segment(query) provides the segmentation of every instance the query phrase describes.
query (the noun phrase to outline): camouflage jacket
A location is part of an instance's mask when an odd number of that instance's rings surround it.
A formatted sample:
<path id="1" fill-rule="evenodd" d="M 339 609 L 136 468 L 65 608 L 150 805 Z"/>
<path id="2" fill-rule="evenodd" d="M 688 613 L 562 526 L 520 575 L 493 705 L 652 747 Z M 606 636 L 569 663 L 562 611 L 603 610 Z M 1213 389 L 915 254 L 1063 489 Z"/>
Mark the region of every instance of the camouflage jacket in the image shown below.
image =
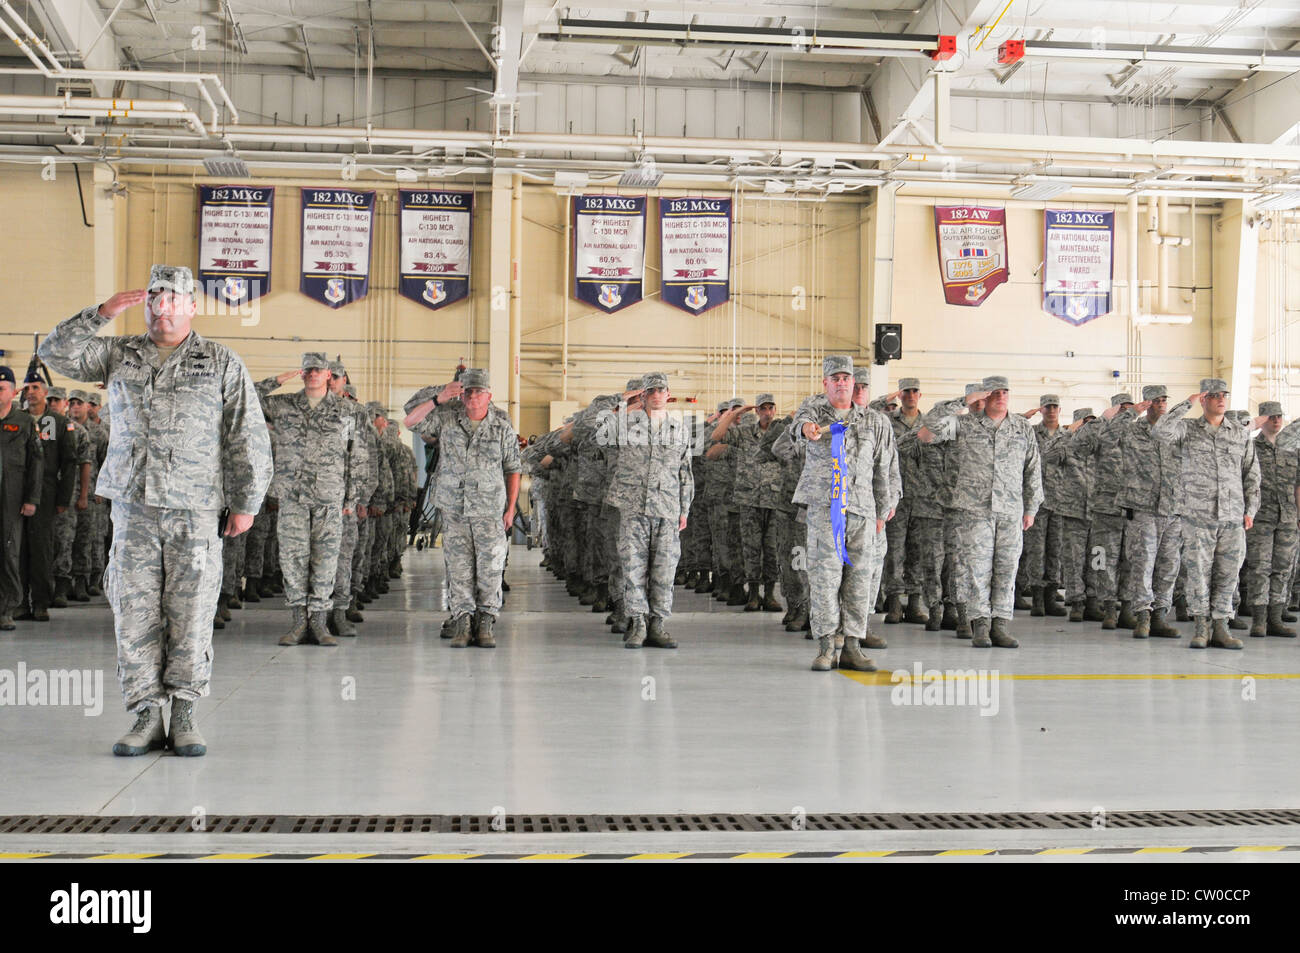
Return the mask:
<path id="1" fill-rule="evenodd" d="M 76 441 L 76 476 L 73 496 L 75 501 L 83 488 L 88 499 L 93 492 L 95 473 L 97 464 L 95 444 L 86 424 L 82 424 L 69 417 Z M 83 465 L 90 466 L 88 479 L 84 488 L 80 484 L 80 472 Z"/>
<path id="2" fill-rule="evenodd" d="M 400 501 L 408 506 L 414 506 L 418 496 L 418 487 L 417 480 L 418 466 L 413 449 L 395 433 L 394 442 L 399 452 L 399 467 L 402 480 L 402 495 Z"/>
<path id="3" fill-rule="evenodd" d="M 926 516 L 935 512 L 934 496 L 937 491 L 926 478 L 922 465 L 921 454 L 913 452 L 903 453 L 903 441 L 905 436 L 920 430 L 924 421 L 924 414 L 919 412 L 910 423 L 902 414 L 901 409 L 892 413 L 885 411 L 886 397 L 879 397 L 867 404 L 871 409 L 881 413 L 888 419 L 894 431 L 895 443 L 898 448 L 903 491 L 903 502 L 911 506 L 918 503 Z"/>
<path id="4" fill-rule="evenodd" d="M 627 514 L 677 520 L 688 513 L 694 496 L 694 483 L 691 465 L 694 443 L 692 430 L 680 416 L 669 414 L 658 421 L 652 421 L 644 410 L 620 411 L 605 410 L 600 425 L 617 440 L 618 456 L 604 501 Z"/>
<path id="5" fill-rule="evenodd" d="M 731 449 L 728 454 L 735 459 L 733 486 L 733 498 L 742 505 L 768 509 L 780 508 L 783 502 L 781 494 L 783 474 L 780 462 L 764 451 L 764 438 L 776 424 L 775 419 L 766 431 L 762 430 L 755 416 L 746 422 L 738 421 L 730 426 L 722 439 Z"/>
<path id="6" fill-rule="evenodd" d="M 791 416 L 777 418 L 763 437 L 763 452 L 771 459 L 779 463 L 782 474 L 779 509 L 788 513 L 796 512 L 797 507 L 793 500 L 803 468 L 803 453 L 797 453 L 793 441 L 793 435 L 788 431 L 792 422 Z M 782 456 L 777 447 L 778 441 L 782 442 L 782 450 L 786 455 Z"/>
<path id="7" fill-rule="evenodd" d="M 920 426 L 903 428 L 900 436 L 896 425 L 895 431 L 903 483 L 903 500 L 908 504 L 910 514 L 921 518 L 942 519 L 946 501 L 950 495 L 946 465 L 948 445 L 944 444 L 925 444 L 919 438 Z"/>
<path id="8" fill-rule="evenodd" d="M 279 395 L 268 394 L 262 398 L 263 411 L 271 432 L 274 457 L 274 474 L 269 492 L 281 501 L 298 501 L 310 505 L 331 505 L 351 508 L 356 505 L 360 492 L 360 476 L 366 463 L 354 432 L 356 417 L 345 405 L 345 400 L 327 391 L 313 409 L 304 390 L 295 393 Z M 258 384 L 259 395 L 265 382 Z"/>
<path id="9" fill-rule="evenodd" d="M 1179 448 L 1182 464 L 1182 483 L 1177 514 L 1202 522 L 1229 523 L 1241 522 L 1246 515 L 1254 516 L 1260 505 L 1260 469 L 1254 446 L 1245 428 L 1227 416 L 1216 429 L 1203 418 L 1183 420 L 1191 407 L 1191 401 L 1185 400 L 1170 409 L 1152 428 L 1152 435 Z"/>
<path id="10" fill-rule="evenodd" d="M 886 519 L 901 498 L 902 489 L 892 425 L 884 415 L 868 408 L 851 405 L 845 418 L 843 490 L 848 512 L 869 520 Z M 799 505 L 829 507 L 831 503 L 832 449 L 831 424 L 839 419 L 825 395 L 818 395 L 804 401 L 797 411 L 788 429 L 795 448 L 803 452 L 804 462 L 793 500 Z M 801 431 L 806 423 L 817 423 L 823 430 L 822 436 L 817 441 L 809 441 Z"/>
<path id="11" fill-rule="evenodd" d="M 440 456 L 435 482 L 434 505 L 455 517 L 503 517 L 508 499 L 504 475 L 522 472 L 516 433 L 508 423 L 490 413 L 473 428 L 462 403 L 455 407 L 450 403 L 433 410 L 412 429 L 416 434 L 439 438 Z"/>
<path id="12" fill-rule="evenodd" d="M 1116 497 L 1118 508 L 1146 512 L 1166 517 L 1176 515 L 1178 495 L 1181 491 L 1181 457 L 1176 448 L 1169 443 L 1157 439 L 1153 433 L 1153 426 L 1145 416 L 1137 417 L 1131 409 L 1117 416 L 1110 425 L 1121 430 L 1121 452 L 1123 460 L 1121 487 Z"/>
<path id="13" fill-rule="evenodd" d="M 1261 433 L 1255 439 L 1255 450 L 1260 468 L 1261 487 L 1259 508 L 1255 516 L 1256 522 L 1295 526 L 1299 517 L 1295 496 L 1296 487 L 1300 482 L 1300 457 L 1295 450 L 1280 449 Z"/>
<path id="14" fill-rule="evenodd" d="M 1119 443 L 1128 423 L 1136 417 L 1130 409 L 1107 421 L 1102 415 L 1086 423 L 1077 431 L 1069 449 L 1083 464 L 1091 461 L 1093 469 L 1092 495 L 1089 502 L 1090 510 L 1096 514 L 1118 515 L 1120 511 L 1115 499 L 1123 485 L 1123 454 Z"/>
<path id="15" fill-rule="evenodd" d="M 574 416 L 571 447 L 575 469 L 573 484 L 573 498 L 589 504 L 599 504 L 607 491 L 610 472 L 609 465 L 617 455 L 616 446 L 600 424 L 603 414 L 620 403 L 622 394 L 598 395 L 588 406 Z"/>
<path id="16" fill-rule="evenodd" d="M 1040 458 L 1042 462 L 1043 501 L 1042 508 L 1054 512 L 1058 510 L 1062 488 L 1062 475 L 1060 463 L 1049 465 L 1044 455 L 1048 444 L 1055 435 L 1065 428 L 1059 426 L 1055 432 L 1049 431 L 1045 424 L 1040 422 L 1032 427 L 1039 443 Z"/>
<path id="17" fill-rule="evenodd" d="M 1061 426 L 1054 435 L 1046 440 L 1042 452 L 1042 465 L 1044 470 L 1052 469 L 1058 486 L 1058 495 L 1052 512 L 1075 519 L 1086 520 L 1091 518 L 1089 502 L 1091 496 L 1092 468 L 1084 459 L 1071 453 L 1071 445 L 1078 433 Z"/>
<path id="18" fill-rule="evenodd" d="M 37 352 L 50 368 L 75 380 L 106 383 L 112 427 L 108 452 L 95 491 L 102 497 L 160 507 L 217 510 L 227 505 L 235 513 L 256 514 L 272 476 L 270 440 L 252 382 L 242 361 L 232 350 L 192 332 L 164 362 L 148 335 L 95 337 L 106 320 L 93 305 L 59 324 L 42 342 Z"/>
<path id="19" fill-rule="evenodd" d="M 1012 412 L 996 424 L 983 413 L 961 413 L 965 408 L 964 398 L 939 402 L 925 417 L 925 425 L 934 435 L 935 442 L 953 441 L 955 447 L 946 465 L 956 470 L 952 475 L 951 508 L 1008 518 L 1036 515 L 1043 498 L 1039 444 L 1028 419 Z"/>

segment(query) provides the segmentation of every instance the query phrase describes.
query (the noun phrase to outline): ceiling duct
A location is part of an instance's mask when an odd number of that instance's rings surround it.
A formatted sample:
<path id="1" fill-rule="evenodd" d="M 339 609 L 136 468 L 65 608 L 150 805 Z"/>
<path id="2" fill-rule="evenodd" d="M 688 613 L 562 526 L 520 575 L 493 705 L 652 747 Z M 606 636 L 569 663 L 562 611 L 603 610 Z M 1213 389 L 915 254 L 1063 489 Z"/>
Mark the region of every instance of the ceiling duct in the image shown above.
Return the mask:
<path id="1" fill-rule="evenodd" d="M 228 179 L 251 178 L 250 170 L 245 161 L 237 156 L 219 156 L 215 157 L 206 157 L 202 160 L 204 168 L 208 175 Z"/>

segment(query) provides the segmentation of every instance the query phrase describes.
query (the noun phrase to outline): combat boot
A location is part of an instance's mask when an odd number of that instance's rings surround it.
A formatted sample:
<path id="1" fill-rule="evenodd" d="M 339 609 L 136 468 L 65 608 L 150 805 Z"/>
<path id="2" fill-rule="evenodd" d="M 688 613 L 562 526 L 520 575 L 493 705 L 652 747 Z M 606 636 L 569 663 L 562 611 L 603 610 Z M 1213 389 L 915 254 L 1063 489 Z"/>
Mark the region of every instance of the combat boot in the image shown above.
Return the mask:
<path id="1" fill-rule="evenodd" d="M 726 601 L 726 605 L 730 607 L 748 605 L 749 597 L 744 583 L 738 580 L 733 582 L 730 592 Z"/>
<path id="2" fill-rule="evenodd" d="M 1284 625 L 1284 604 L 1278 603 L 1267 606 L 1268 616 L 1267 635 L 1272 636 L 1290 638 L 1296 638 L 1296 630 Z"/>
<path id="3" fill-rule="evenodd" d="M 261 579 L 254 577 L 246 577 L 245 583 L 242 596 L 244 602 L 249 603 L 260 603 L 262 598 L 259 592 L 259 588 L 261 584 Z"/>
<path id="4" fill-rule="evenodd" d="M 318 645 L 330 647 L 339 645 L 337 641 L 329 632 L 327 625 L 327 612 L 322 609 L 308 613 L 308 641 Z"/>
<path id="5" fill-rule="evenodd" d="M 785 626 L 785 630 L 789 632 L 798 632 L 803 630 L 807 622 L 808 613 L 806 606 L 798 606 L 793 609 L 790 620 Z"/>
<path id="6" fill-rule="evenodd" d="M 763 593 L 761 607 L 763 611 L 772 612 L 777 612 L 782 611 L 784 607 L 777 599 L 775 595 L 776 583 L 765 583 L 763 586 Z"/>
<path id="7" fill-rule="evenodd" d="M 0 630 L 7 631 L 12 631 L 16 629 L 16 624 L 12 616 L 8 611 L 0 612 Z"/>
<path id="8" fill-rule="evenodd" d="M 55 583 L 53 596 L 51 602 L 51 607 L 60 609 L 67 608 L 68 604 L 67 598 L 71 588 L 71 580 L 67 577 L 55 577 Z"/>
<path id="9" fill-rule="evenodd" d="M 439 637 L 442 639 L 451 639 L 452 637 L 454 618 L 449 615 L 440 625 Z"/>
<path id="10" fill-rule="evenodd" d="M 795 606 L 791 603 L 786 606 L 784 615 L 780 622 L 782 626 L 788 625 L 795 611 Z"/>
<path id="11" fill-rule="evenodd" d="M 1285 604 L 1282 604 L 1281 620 L 1286 623 L 1290 623 L 1298 621 L 1298 617 L 1294 614 L 1288 611 Z"/>
<path id="12" fill-rule="evenodd" d="M 278 641 L 280 646 L 291 646 L 298 645 L 306 635 L 308 627 L 307 613 L 305 606 L 291 606 L 291 629 Z"/>
<path id="13" fill-rule="evenodd" d="M 381 575 L 375 579 L 375 586 L 376 592 L 382 595 L 388 594 L 391 590 L 385 577 Z"/>
<path id="14" fill-rule="evenodd" d="M 225 623 L 219 611 L 214 613 L 213 622 L 213 629 L 225 629 Z"/>
<path id="15" fill-rule="evenodd" d="M 726 602 L 731 591 L 731 582 L 729 574 L 725 571 L 715 575 L 715 580 L 712 594 L 716 601 L 724 603 Z"/>
<path id="16" fill-rule="evenodd" d="M 471 638 L 471 618 L 469 614 L 462 614 L 455 617 L 451 622 L 451 639 L 449 646 L 453 648 L 463 648 L 468 646 Z"/>
<path id="17" fill-rule="evenodd" d="M 237 586 L 234 592 L 228 595 L 227 600 L 227 608 L 233 610 L 239 610 L 243 608 L 243 604 L 239 597 L 239 590 Z"/>
<path id="18" fill-rule="evenodd" d="M 193 723 L 193 701 L 174 697 L 172 702 L 168 743 L 175 755 L 185 757 L 203 756 L 206 752 L 205 740 Z"/>
<path id="19" fill-rule="evenodd" d="M 1055 586 L 1045 590 L 1045 615 L 1048 617 L 1065 617 L 1068 611 Z"/>
<path id="20" fill-rule="evenodd" d="M 1011 636 L 1007 630 L 1010 621 L 995 616 L 991 621 L 990 636 L 993 646 L 1004 648 L 1019 648 L 1018 640 Z"/>
<path id="21" fill-rule="evenodd" d="M 637 614 L 629 616 L 627 627 L 627 632 L 624 639 L 624 647 L 628 649 L 641 649 L 647 636 L 647 628 L 644 616 Z"/>
<path id="22" fill-rule="evenodd" d="M 1083 612 L 1083 621 L 1098 622 L 1103 621 L 1103 612 L 1099 602 L 1095 597 L 1086 597 Z"/>
<path id="23" fill-rule="evenodd" d="M 943 616 L 940 625 L 941 630 L 953 631 L 957 628 L 958 620 L 956 606 L 952 603 L 945 602 L 943 608 Z"/>
<path id="24" fill-rule="evenodd" d="M 1113 601 L 1107 601 L 1104 608 L 1101 627 L 1105 630 L 1113 630 L 1117 628 L 1118 604 Z"/>
<path id="25" fill-rule="evenodd" d="M 902 621 L 903 615 L 903 610 L 901 604 L 901 595 L 897 593 L 892 593 L 887 596 L 885 608 L 885 615 L 884 622 L 887 624 L 898 624 Z"/>
<path id="26" fill-rule="evenodd" d="M 1013 610 L 1024 611 L 1031 610 L 1032 606 L 1032 602 L 1030 598 L 1026 597 L 1023 590 L 1020 590 L 1015 593 Z"/>
<path id="27" fill-rule="evenodd" d="M 163 723 L 161 707 L 151 705 L 140 710 L 137 714 L 136 720 L 132 728 L 113 745 L 113 754 L 119 756 L 136 756 L 146 754 L 150 751 L 164 748 L 167 743 L 166 730 Z"/>
<path id="28" fill-rule="evenodd" d="M 1180 638 L 1180 633 L 1173 626 L 1169 625 L 1166 619 L 1167 610 L 1161 609 L 1152 609 L 1150 619 L 1150 633 L 1151 637 L 1170 638 Z"/>
<path id="29" fill-rule="evenodd" d="M 943 622 L 944 608 L 942 601 L 930 606 L 927 622 L 925 626 L 925 630 L 931 632 L 940 631 Z"/>
<path id="30" fill-rule="evenodd" d="M 1188 610 L 1187 602 L 1185 596 L 1177 596 L 1174 600 L 1174 606 L 1176 614 L 1176 620 L 1180 622 L 1190 621 L 1191 617 Z"/>
<path id="31" fill-rule="evenodd" d="M 275 595 L 273 578 L 269 576 L 263 576 L 258 581 L 258 594 L 264 599 L 271 597 Z"/>
<path id="32" fill-rule="evenodd" d="M 97 583 L 95 574 L 91 574 L 87 579 L 87 594 L 91 597 L 97 597 L 103 595 L 103 591 Z"/>
<path id="33" fill-rule="evenodd" d="M 580 597 L 582 590 L 581 584 L 575 575 L 565 579 L 565 589 L 567 594 L 572 597 Z"/>
<path id="34" fill-rule="evenodd" d="M 1136 619 L 1131 607 L 1131 601 L 1121 601 L 1118 619 L 1118 624 L 1120 628 L 1132 630 L 1136 624 Z"/>
<path id="35" fill-rule="evenodd" d="M 704 594 L 710 592 L 713 586 L 711 571 L 701 571 L 694 590 L 696 594 Z"/>
<path id="36" fill-rule="evenodd" d="M 1194 619 L 1194 634 L 1189 644 L 1189 648 L 1196 649 L 1205 649 L 1208 643 L 1210 631 L 1210 622 L 1208 618 L 1203 616 L 1196 616 Z"/>
<path id="37" fill-rule="evenodd" d="M 686 571 L 678 567 L 674 577 L 674 586 L 683 586 L 686 581 Z"/>
<path id="38" fill-rule="evenodd" d="M 921 598 L 918 593 L 909 594 L 905 621 L 910 624 L 918 624 L 925 625 L 928 621 L 928 614 L 921 608 Z"/>
<path id="39" fill-rule="evenodd" d="M 496 648 L 496 643 L 493 631 L 495 617 L 486 611 L 478 610 L 475 616 L 474 633 L 474 641 L 479 647 L 488 648 Z"/>
<path id="40" fill-rule="evenodd" d="M 973 629 L 964 603 L 957 605 L 957 622 L 955 632 L 955 637 L 959 639 L 969 639 L 973 637 Z"/>
<path id="41" fill-rule="evenodd" d="M 1215 647 L 1227 649 L 1240 649 L 1244 647 L 1244 643 L 1239 639 L 1231 635 L 1226 624 L 1226 620 L 1214 619 L 1212 623 L 1212 632 L 1210 644 Z"/>
<path id="42" fill-rule="evenodd" d="M 1292 612 L 1300 611 L 1300 587 L 1295 587 L 1293 591 L 1287 606 L 1288 610 Z M 1293 620 L 1285 620 L 1289 621 Z"/>
<path id="43" fill-rule="evenodd" d="M 72 588 L 69 596 L 73 601 L 82 602 L 88 602 L 90 599 L 86 578 L 83 574 L 73 577 Z"/>
<path id="44" fill-rule="evenodd" d="M 858 638 L 846 637 L 843 649 L 840 654 L 838 666 L 841 669 L 864 672 L 871 672 L 877 670 L 873 662 L 861 652 Z"/>
<path id="45" fill-rule="evenodd" d="M 611 631 L 616 634 L 626 634 L 629 626 L 629 619 L 624 602 L 620 599 L 616 604 L 613 615 L 613 619 L 610 624 Z"/>
<path id="46" fill-rule="evenodd" d="M 834 650 L 831 637 L 824 636 L 818 638 L 819 652 L 812 664 L 811 671 L 831 671 L 834 665 Z"/>
<path id="47" fill-rule="evenodd" d="M 665 631 L 663 618 L 651 615 L 647 625 L 647 633 L 643 644 L 647 647 L 652 647 L 668 649 L 674 649 L 678 647 L 678 643 Z"/>
<path id="48" fill-rule="evenodd" d="M 359 608 L 358 601 L 355 594 L 346 612 L 347 620 L 354 623 L 359 623 L 364 621 L 364 617 Z"/>
<path id="49" fill-rule="evenodd" d="M 1046 613 L 1044 594 L 1042 587 L 1035 587 L 1032 592 L 1032 602 L 1030 611 L 1031 617 L 1044 617 Z"/>
<path id="50" fill-rule="evenodd" d="M 1262 605 L 1253 606 L 1252 623 L 1250 629 L 1250 637 L 1264 637 L 1269 634 L 1269 628 L 1270 618 L 1269 607 Z"/>
<path id="51" fill-rule="evenodd" d="M 609 605 L 609 592 L 607 582 L 603 582 L 596 585 L 596 598 L 591 607 L 592 613 L 600 613 L 607 612 Z"/>
<path id="52" fill-rule="evenodd" d="M 1234 615 L 1226 621 L 1227 628 L 1234 630 L 1247 630 L 1250 626 L 1238 616 Z"/>
<path id="53" fill-rule="evenodd" d="M 1077 602 L 1071 603 L 1071 608 L 1068 617 L 1068 621 L 1072 623 L 1081 623 L 1084 619 L 1084 602 Z"/>
<path id="54" fill-rule="evenodd" d="M 872 649 L 883 649 L 887 648 L 887 641 L 884 637 L 874 634 L 868 627 L 861 640 L 861 644 Z"/>
<path id="55" fill-rule="evenodd" d="M 971 620 L 970 624 L 972 635 L 972 647 L 979 648 L 992 647 L 992 642 L 989 635 L 990 627 L 990 619 L 986 617 L 982 617 Z"/>
<path id="56" fill-rule="evenodd" d="M 1135 624 L 1133 627 L 1133 638 L 1138 639 L 1147 639 L 1151 633 L 1150 610 L 1138 610 L 1135 615 Z"/>
<path id="57" fill-rule="evenodd" d="M 585 606 L 591 606 L 597 601 L 597 595 L 595 585 L 591 583 L 587 583 L 582 589 L 579 595 L 579 604 Z"/>
<path id="58" fill-rule="evenodd" d="M 347 619 L 346 610 L 336 607 L 331 610 L 331 619 L 333 623 L 334 634 L 343 637 L 357 637 L 357 631 L 354 625 Z"/>
<path id="59" fill-rule="evenodd" d="M 232 620 L 232 616 L 228 606 L 228 598 L 227 594 L 223 592 L 218 596 L 217 613 L 223 621 L 228 622 Z"/>

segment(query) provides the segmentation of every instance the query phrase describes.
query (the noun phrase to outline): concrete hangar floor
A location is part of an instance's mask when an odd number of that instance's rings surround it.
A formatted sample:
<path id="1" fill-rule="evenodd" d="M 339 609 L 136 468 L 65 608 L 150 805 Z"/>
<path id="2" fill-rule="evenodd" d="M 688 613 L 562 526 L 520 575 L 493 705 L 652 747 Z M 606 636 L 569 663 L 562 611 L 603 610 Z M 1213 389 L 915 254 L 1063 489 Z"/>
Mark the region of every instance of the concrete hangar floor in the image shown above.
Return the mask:
<path id="1" fill-rule="evenodd" d="M 1295 639 L 1248 639 L 1245 651 L 1188 651 L 1187 639 L 1134 641 L 1128 632 L 1017 613 L 1018 650 L 975 650 L 949 633 L 873 622 L 890 647 L 873 653 L 879 673 L 810 672 L 814 644 L 784 630 L 776 613 L 747 613 L 678 587 L 670 628 L 681 648 L 632 652 L 538 564 L 541 553 L 514 546 L 497 648 L 454 650 L 437 636 L 444 602 L 442 552 L 409 550 L 404 577 L 367 610 L 360 637 L 333 648 L 276 646 L 288 615 L 277 598 L 244 607 L 216 636 L 213 693 L 195 709 L 210 750 L 205 758 L 113 758 L 110 745 L 130 721 L 120 708 L 110 613 L 102 598 L 58 612 L 50 624 L 26 623 L 0 641 L 0 668 L 101 670 L 104 682 L 101 715 L 73 707 L 9 707 L 0 712 L 0 855 L 6 858 L 242 858 L 772 860 L 1295 860 L 1299 850 L 1300 646 Z M 964 699 L 950 692 L 953 670 L 980 672 Z"/>

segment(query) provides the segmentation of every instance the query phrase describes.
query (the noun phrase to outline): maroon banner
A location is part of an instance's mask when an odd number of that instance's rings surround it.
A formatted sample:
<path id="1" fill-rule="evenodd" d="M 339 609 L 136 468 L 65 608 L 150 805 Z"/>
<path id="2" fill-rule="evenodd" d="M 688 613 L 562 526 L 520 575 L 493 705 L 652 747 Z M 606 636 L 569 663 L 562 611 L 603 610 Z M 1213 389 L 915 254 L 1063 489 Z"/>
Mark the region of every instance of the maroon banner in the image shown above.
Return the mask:
<path id="1" fill-rule="evenodd" d="M 970 206 L 935 206 L 936 241 L 945 299 L 949 305 L 980 306 L 996 287 L 1009 279 L 1005 209 Z"/>

